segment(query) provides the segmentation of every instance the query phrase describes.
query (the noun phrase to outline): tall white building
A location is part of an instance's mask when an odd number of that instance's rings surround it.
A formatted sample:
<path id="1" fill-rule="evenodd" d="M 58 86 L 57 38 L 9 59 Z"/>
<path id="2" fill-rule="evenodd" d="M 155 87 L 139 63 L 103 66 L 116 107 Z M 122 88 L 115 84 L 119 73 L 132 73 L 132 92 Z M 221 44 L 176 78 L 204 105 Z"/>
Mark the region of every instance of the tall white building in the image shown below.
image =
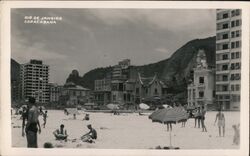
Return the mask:
<path id="1" fill-rule="evenodd" d="M 49 66 L 44 64 L 43 63 L 41 60 L 30 60 L 30 62 L 25 64 L 22 64 L 21 67 L 21 87 L 22 97 L 23 99 L 27 99 L 30 97 L 34 97 L 38 103 L 45 103 L 49 102 L 50 98 L 49 87 L 48 83 L 49 77 Z"/>
<path id="2" fill-rule="evenodd" d="M 240 110 L 240 104 L 241 70 L 241 22 L 242 24 L 241 15 L 241 9 L 217 9 L 217 16 L 216 25 L 217 23 L 216 32 L 216 100 L 218 105 L 224 110 Z"/>

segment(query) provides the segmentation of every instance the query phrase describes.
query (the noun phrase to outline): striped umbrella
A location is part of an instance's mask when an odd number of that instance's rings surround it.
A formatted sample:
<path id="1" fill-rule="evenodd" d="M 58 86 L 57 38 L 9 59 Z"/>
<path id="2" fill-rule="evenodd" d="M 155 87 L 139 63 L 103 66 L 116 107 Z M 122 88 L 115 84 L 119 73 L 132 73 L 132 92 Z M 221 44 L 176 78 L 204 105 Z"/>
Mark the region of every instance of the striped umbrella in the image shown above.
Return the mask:
<path id="1" fill-rule="evenodd" d="M 188 114 L 185 110 L 185 109 L 178 107 L 174 107 L 176 108 L 170 108 L 160 109 L 160 110 L 155 112 L 155 114 L 152 113 L 151 116 L 152 121 L 154 122 L 167 123 L 171 122 L 173 123 L 180 122 L 180 121 L 188 119 Z"/>
<path id="2" fill-rule="evenodd" d="M 188 113 L 181 107 L 173 107 L 175 108 L 170 108 L 160 109 L 152 113 L 149 117 L 153 122 L 157 122 L 165 124 L 172 123 L 174 123 L 179 122 L 183 120 L 187 120 L 188 118 Z M 170 132 L 170 146 L 172 149 L 171 134 L 171 129 Z"/>

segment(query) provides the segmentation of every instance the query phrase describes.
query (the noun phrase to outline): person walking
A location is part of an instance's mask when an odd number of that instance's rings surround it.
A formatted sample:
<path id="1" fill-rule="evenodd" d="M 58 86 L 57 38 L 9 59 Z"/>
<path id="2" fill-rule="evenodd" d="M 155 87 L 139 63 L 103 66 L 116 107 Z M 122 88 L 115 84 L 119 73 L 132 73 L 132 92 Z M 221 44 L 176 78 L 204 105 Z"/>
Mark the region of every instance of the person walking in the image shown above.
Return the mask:
<path id="1" fill-rule="evenodd" d="M 223 138 L 225 135 L 225 117 L 223 113 L 222 114 L 221 109 L 219 109 L 217 114 L 216 115 L 215 121 L 214 124 L 214 126 L 217 120 L 218 120 L 219 135 L 220 138 L 221 136 L 221 128 L 223 132 Z"/>
<path id="2" fill-rule="evenodd" d="M 31 97 L 29 99 L 29 104 L 32 105 L 27 114 L 28 115 L 27 122 L 25 128 L 26 135 L 27 141 L 27 147 L 30 148 L 36 148 L 38 147 L 37 140 L 37 132 L 41 133 L 41 129 L 38 117 L 39 117 L 39 111 L 36 105 L 36 101 L 35 98 Z M 24 131 L 22 131 L 22 136 L 24 136 Z M 23 127 L 22 130 L 24 130 Z M 25 124 L 24 122 L 23 124 Z"/>
<path id="3" fill-rule="evenodd" d="M 202 132 L 207 132 L 207 130 L 205 124 L 205 117 L 206 111 L 204 106 L 202 106 L 201 113 L 201 122 L 202 128 Z"/>

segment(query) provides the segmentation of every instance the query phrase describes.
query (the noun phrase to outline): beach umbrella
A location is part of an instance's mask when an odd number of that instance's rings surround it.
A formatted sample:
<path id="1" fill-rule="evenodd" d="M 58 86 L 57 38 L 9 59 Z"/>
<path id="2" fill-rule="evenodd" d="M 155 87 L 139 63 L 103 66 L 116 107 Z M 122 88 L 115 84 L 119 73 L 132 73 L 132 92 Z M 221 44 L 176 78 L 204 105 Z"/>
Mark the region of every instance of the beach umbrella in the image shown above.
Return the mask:
<path id="1" fill-rule="evenodd" d="M 143 103 L 140 103 L 139 105 L 140 109 L 145 109 L 146 110 L 150 108 L 147 104 Z"/>
<path id="2" fill-rule="evenodd" d="M 181 121 L 186 120 L 188 119 L 188 115 L 184 109 L 180 107 L 176 107 L 174 108 L 167 108 L 158 110 L 152 113 L 149 117 L 153 122 L 158 122 L 164 124 L 180 122 Z M 171 129 L 169 134 L 170 136 L 170 147 L 172 147 L 171 136 Z"/>
<path id="3" fill-rule="evenodd" d="M 113 104 L 111 103 L 107 105 L 107 109 L 108 108 L 112 110 L 120 109 L 118 108 L 120 107 L 116 104 Z"/>

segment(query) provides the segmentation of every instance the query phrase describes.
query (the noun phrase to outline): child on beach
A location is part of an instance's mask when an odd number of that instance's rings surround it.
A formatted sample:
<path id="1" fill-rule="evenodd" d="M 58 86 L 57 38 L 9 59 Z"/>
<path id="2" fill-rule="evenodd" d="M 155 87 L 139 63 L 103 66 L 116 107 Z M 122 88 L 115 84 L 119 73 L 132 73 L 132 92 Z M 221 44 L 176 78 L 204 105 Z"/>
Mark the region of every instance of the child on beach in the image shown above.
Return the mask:
<path id="1" fill-rule="evenodd" d="M 234 130 L 234 136 L 233 141 L 233 145 L 239 145 L 240 141 L 240 124 L 236 125 L 234 125 L 232 126 Z"/>
<path id="2" fill-rule="evenodd" d="M 202 132 L 207 132 L 207 130 L 205 124 L 205 117 L 206 111 L 204 106 L 202 106 L 201 115 L 201 122 L 202 128 Z"/>
<path id="3" fill-rule="evenodd" d="M 44 114 L 43 112 L 43 122 L 44 120 L 43 127 L 45 128 L 47 117 L 47 109 Z"/>

